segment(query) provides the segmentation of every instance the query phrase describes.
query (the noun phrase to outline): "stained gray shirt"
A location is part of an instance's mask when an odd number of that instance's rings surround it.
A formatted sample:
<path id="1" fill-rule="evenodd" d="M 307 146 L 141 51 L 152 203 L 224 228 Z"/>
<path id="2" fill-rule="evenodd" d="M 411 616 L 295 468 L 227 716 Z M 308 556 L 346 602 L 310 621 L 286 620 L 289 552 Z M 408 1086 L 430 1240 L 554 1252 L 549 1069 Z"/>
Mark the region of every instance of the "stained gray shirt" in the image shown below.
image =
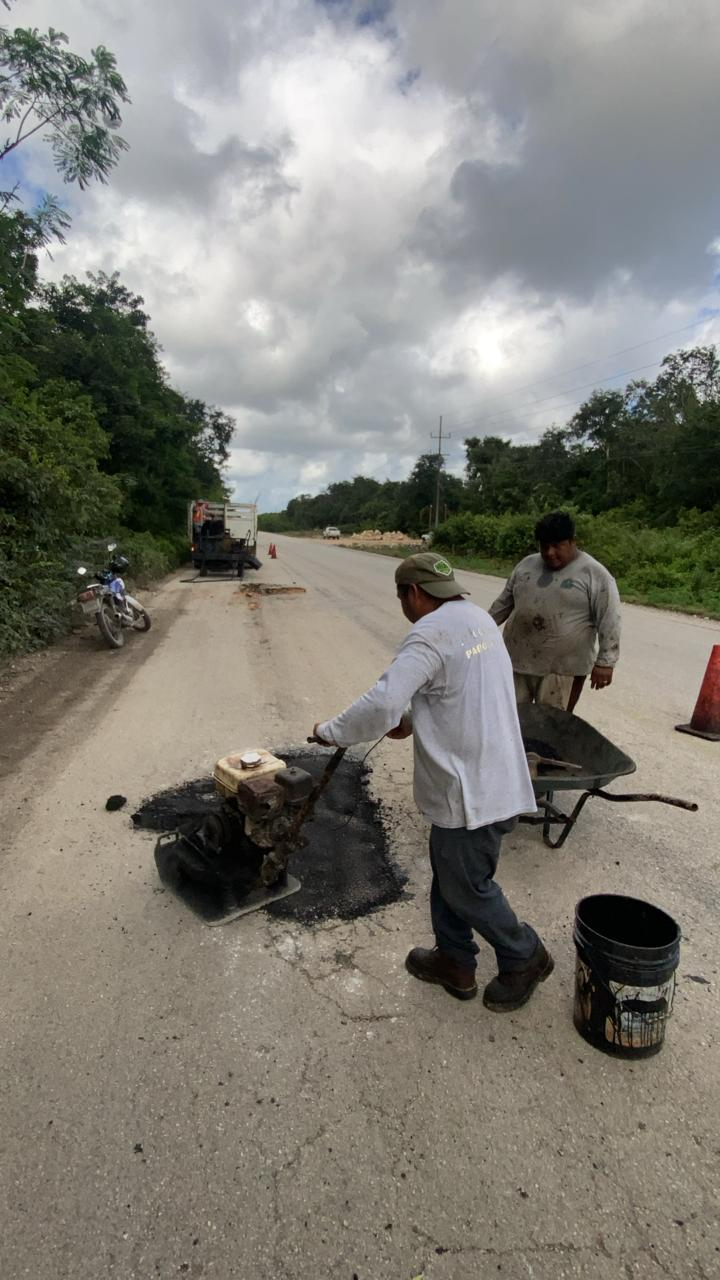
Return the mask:
<path id="1" fill-rule="evenodd" d="M 415 623 L 399 647 L 393 663 L 372 688 L 338 716 L 319 726 L 319 735 L 343 747 L 376 739 L 398 725 L 410 703 L 414 746 L 414 797 L 420 811 L 437 827 L 474 829 L 536 808 L 519 725 L 510 662 L 497 627 L 486 611 L 465 600 L 448 602 Z"/>
<path id="2" fill-rule="evenodd" d="M 490 607 L 490 615 L 499 624 L 508 619 L 504 632 L 504 638 L 515 672 L 534 675 L 587 675 L 595 664 L 613 667 L 618 660 L 621 623 L 619 593 L 614 579 L 605 567 L 585 552 L 580 552 L 565 568 L 553 572 L 547 569 L 540 554 L 529 555 L 516 566 L 501 593 Z"/>

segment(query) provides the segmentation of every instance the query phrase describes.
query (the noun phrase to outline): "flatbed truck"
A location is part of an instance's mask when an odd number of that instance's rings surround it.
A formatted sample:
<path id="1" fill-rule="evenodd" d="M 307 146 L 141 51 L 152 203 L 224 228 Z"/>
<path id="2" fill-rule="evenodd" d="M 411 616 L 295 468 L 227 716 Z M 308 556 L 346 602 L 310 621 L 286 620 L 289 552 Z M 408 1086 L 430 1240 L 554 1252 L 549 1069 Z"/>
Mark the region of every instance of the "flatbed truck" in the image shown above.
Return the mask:
<path id="1" fill-rule="evenodd" d="M 200 498 L 192 501 L 188 507 L 188 528 L 193 566 L 199 571 L 199 576 L 204 577 L 211 573 L 223 573 L 242 578 L 246 568 L 258 569 L 262 566 L 257 558 L 257 508 L 255 504 L 224 501 L 211 501 Z"/>

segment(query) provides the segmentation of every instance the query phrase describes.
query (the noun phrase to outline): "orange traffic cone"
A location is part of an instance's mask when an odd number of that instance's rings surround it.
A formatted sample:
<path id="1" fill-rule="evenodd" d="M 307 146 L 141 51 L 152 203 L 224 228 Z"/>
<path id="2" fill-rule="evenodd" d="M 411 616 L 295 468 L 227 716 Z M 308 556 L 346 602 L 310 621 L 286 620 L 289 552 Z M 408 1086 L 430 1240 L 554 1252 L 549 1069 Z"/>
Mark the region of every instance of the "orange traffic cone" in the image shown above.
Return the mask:
<path id="1" fill-rule="evenodd" d="M 713 741 L 720 741 L 720 644 L 713 646 L 708 664 L 690 723 L 676 726 L 676 730 Z"/>
<path id="2" fill-rule="evenodd" d="M 276 547 L 274 543 L 271 543 L 269 549 L 269 556 L 273 559 L 277 558 Z"/>

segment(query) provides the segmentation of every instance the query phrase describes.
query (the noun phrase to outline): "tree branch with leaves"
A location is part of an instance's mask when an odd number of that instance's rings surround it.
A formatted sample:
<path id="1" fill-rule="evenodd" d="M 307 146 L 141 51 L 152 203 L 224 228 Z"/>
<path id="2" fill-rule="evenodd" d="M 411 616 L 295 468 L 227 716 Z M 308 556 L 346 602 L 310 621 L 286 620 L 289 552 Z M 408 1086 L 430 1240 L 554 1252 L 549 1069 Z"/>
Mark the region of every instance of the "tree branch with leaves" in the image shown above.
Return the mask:
<path id="1" fill-rule="evenodd" d="M 0 162 L 36 134 L 44 135 L 50 144 L 56 167 L 67 183 L 75 182 L 84 190 L 93 179 L 104 183 L 128 143 L 116 132 L 122 123 L 121 105 L 130 101 L 124 80 L 118 71 L 114 55 L 102 45 L 92 50 L 88 60 L 67 49 L 67 36 L 51 27 L 45 34 L 36 29 L 17 28 L 12 32 L 3 28 L 0 32 L 0 119 L 8 131 L 0 143 Z"/>

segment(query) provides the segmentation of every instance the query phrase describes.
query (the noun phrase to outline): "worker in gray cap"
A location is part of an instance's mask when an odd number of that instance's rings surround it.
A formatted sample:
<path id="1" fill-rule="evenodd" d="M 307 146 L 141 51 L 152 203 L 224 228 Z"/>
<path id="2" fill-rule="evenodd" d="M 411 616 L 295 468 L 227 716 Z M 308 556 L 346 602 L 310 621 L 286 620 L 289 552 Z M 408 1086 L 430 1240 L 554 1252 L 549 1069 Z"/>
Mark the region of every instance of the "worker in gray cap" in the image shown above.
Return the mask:
<path id="1" fill-rule="evenodd" d="M 324 744 L 346 747 L 387 736 L 395 740 L 414 736 L 414 800 L 430 823 L 431 915 L 436 947 L 411 949 L 405 964 L 412 976 L 438 985 L 460 1000 L 477 995 L 475 930 L 495 951 L 499 972 L 484 990 L 484 1005 L 497 1012 L 520 1008 L 552 971 L 554 962 L 531 925 L 519 921 L 494 878 L 503 836 L 514 829 L 519 814 L 536 808 L 517 715 L 511 664 L 499 631 L 487 612 L 467 601 L 448 561 L 431 551 L 409 557 L 396 569 L 395 582 L 403 613 L 412 625 L 389 668 L 371 689 L 335 718 L 314 725 L 313 735 Z"/>

